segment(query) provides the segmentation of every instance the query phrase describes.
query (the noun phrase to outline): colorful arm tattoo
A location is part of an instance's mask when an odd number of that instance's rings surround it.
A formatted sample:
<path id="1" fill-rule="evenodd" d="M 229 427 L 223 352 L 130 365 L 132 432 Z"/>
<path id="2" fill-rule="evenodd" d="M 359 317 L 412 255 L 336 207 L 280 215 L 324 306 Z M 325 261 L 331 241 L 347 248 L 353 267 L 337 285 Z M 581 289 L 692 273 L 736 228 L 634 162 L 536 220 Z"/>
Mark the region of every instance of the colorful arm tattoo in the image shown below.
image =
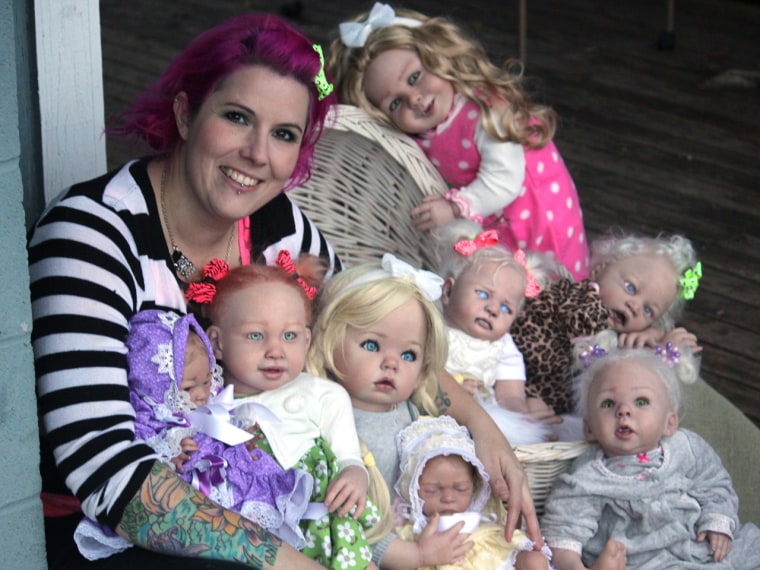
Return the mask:
<path id="1" fill-rule="evenodd" d="M 243 562 L 257 568 L 274 567 L 282 543 L 279 539 L 245 518 L 216 504 L 183 481 L 165 465 L 157 461 L 143 484 L 141 490 L 127 505 L 118 529 L 122 535 L 130 541 L 149 550 L 171 555 L 207 558 Z"/>

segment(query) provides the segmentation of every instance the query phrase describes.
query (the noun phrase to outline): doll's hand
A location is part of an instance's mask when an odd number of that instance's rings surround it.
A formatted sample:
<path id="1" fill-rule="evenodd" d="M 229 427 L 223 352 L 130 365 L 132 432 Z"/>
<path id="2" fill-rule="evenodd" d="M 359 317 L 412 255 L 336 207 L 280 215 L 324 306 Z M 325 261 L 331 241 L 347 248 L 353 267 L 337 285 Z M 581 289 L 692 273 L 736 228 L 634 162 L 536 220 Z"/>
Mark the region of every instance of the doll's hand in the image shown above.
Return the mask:
<path id="1" fill-rule="evenodd" d="M 720 562 L 726 558 L 732 547 L 732 540 L 729 536 L 722 533 L 711 531 L 706 531 L 698 534 L 697 540 L 701 542 L 707 539 L 710 544 L 715 562 Z"/>
<path id="2" fill-rule="evenodd" d="M 476 378 L 467 377 L 463 379 L 461 386 L 467 391 L 467 392 L 474 396 L 480 392 L 484 385 L 483 381 Z"/>
<path id="3" fill-rule="evenodd" d="M 184 469 L 183 464 L 191 458 L 190 452 L 198 451 L 198 447 L 195 441 L 192 437 L 185 437 L 180 442 L 181 453 L 170 460 L 175 465 L 177 472 L 184 473 Z"/>
<path id="4" fill-rule="evenodd" d="M 666 333 L 661 340 L 660 344 L 664 345 L 668 342 L 672 342 L 673 345 L 680 348 L 688 348 L 694 353 L 698 353 L 702 351 L 703 347 L 699 345 L 697 336 L 686 329 L 682 327 L 678 327 Z"/>
<path id="5" fill-rule="evenodd" d="M 659 344 L 663 344 L 662 340 L 665 334 L 663 330 L 653 327 L 651 327 L 643 331 L 620 333 L 618 337 L 618 348 L 642 348 L 649 347 L 653 348 Z"/>
<path id="6" fill-rule="evenodd" d="M 547 405 L 541 398 L 527 397 L 526 402 L 527 414 L 534 419 L 545 423 L 551 425 L 561 424 L 564 421 L 562 417 L 557 415 L 553 408 Z"/>
<path id="7" fill-rule="evenodd" d="M 412 223 L 415 229 L 422 232 L 445 224 L 452 221 L 459 216 L 459 207 L 455 204 L 447 200 L 442 195 L 430 195 L 424 197 L 422 204 L 412 209 L 410 213 L 412 219 Z"/>
<path id="8" fill-rule="evenodd" d="M 325 504 L 329 512 L 337 512 L 339 516 L 346 516 L 355 506 L 355 510 L 352 515 L 354 519 L 358 518 L 365 509 L 368 486 L 368 478 L 367 473 L 361 466 L 351 465 L 344 468 L 330 483 L 327 488 Z"/>
<path id="9" fill-rule="evenodd" d="M 464 521 L 461 521 L 446 531 L 442 532 L 437 531 L 439 516 L 437 513 L 430 517 L 428 524 L 419 536 L 417 543 L 419 555 L 419 561 L 416 567 L 423 567 L 454 564 L 461 561 L 474 544 L 468 540 L 469 534 L 460 534 L 459 530 L 464 526 Z"/>

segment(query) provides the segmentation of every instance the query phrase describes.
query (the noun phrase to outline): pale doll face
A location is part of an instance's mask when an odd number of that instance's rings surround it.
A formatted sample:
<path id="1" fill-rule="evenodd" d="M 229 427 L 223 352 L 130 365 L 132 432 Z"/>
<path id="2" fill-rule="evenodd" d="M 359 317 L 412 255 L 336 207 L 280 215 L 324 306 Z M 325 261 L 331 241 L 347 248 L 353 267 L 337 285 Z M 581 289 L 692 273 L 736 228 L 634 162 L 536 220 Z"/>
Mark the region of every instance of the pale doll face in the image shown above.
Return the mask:
<path id="1" fill-rule="evenodd" d="M 354 408 L 377 412 L 390 411 L 396 405 L 409 399 L 422 380 L 425 340 L 427 332 L 424 311 L 417 300 L 410 299 L 365 330 L 349 326 L 342 344 L 333 355 L 335 367 L 343 376 L 342 384 L 349 392 Z"/>
<path id="2" fill-rule="evenodd" d="M 223 361 L 225 385 L 233 384 L 235 394 L 252 395 L 276 389 L 290 382 L 302 372 L 311 337 L 307 324 L 306 310 L 303 299 L 295 289 L 281 283 L 272 282 L 254 284 L 238 291 L 229 297 L 220 316 L 208 331 L 217 359 Z"/>
<path id="3" fill-rule="evenodd" d="M 588 395 L 587 415 L 584 419 L 584 430 L 587 440 L 598 442 L 608 456 L 631 455 L 647 452 L 657 447 L 662 437 L 673 435 L 678 427 L 678 414 L 672 410 L 663 380 L 653 371 L 643 364 L 634 360 L 624 360 L 612 363 L 601 370 L 593 380 Z"/>
<path id="4" fill-rule="evenodd" d="M 210 392 L 212 377 L 210 366 L 210 362 L 207 350 L 199 336 L 191 331 L 188 336 L 187 346 L 185 354 L 183 373 L 180 389 L 187 392 L 191 402 L 197 406 L 202 406 L 206 404 L 210 396 Z"/>
<path id="5" fill-rule="evenodd" d="M 595 266 L 592 271 L 592 278 L 598 283 L 602 302 L 611 312 L 612 328 L 618 332 L 638 332 L 648 328 L 669 309 L 676 296 L 678 277 L 673 266 L 661 255 L 641 254 L 631 256 L 612 262 Z"/>
<path id="6" fill-rule="evenodd" d="M 484 340 L 493 341 L 500 339 L 508 332 L 520 308 L 524 294 L 524 280 L 515 267 L 501 265 L 495 261 L 469 265 L 456 279 L 450 277 L 444 284 L 442 300 L 444 318 L 447 325 L 462 331 L 470 336 Z"/>
<path id="7" fill-rule="evenodd" d="M 419 497 L 424 501 L 423 512 L 427 517 L 437 513 L 441 515 L 448 515 L 465 512 L 469 509 L 474 493 L 474 484 L 473 467 L 460 456 L 456 455 L 445 456 L 441 455 L 428 460 L 419 479 Z"/>
<path id="8" fill-rule="evenodd" d="M 421 134 L 435 127 L 446 119 L 454 103 L 454 89 L 451 82 L 431 73 L 424 68 L 417 53 L 413 50 L 401 49 L 391 49 L 380 54 L 368 65 L 364 75 L 363 88 L 367 99 L 381 111 L 386 114 L 398 129 L 409 134 Z"/>

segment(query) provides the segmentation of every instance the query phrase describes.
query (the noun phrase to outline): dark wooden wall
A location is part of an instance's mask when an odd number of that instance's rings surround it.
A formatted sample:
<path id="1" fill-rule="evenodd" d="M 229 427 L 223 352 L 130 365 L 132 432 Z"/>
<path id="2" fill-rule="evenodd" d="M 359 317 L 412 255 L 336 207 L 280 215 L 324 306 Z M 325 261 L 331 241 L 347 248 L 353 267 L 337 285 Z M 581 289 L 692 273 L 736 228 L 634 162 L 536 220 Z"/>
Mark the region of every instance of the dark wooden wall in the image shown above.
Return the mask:
<path id="1" fill-rule="evenodd" d="M 666 0 L 535 0 L 528 2 L 527 72 L 537 97 L 556 107 L 562 119 L 556 141 L 577 183 L 591 238 L 614 224 L 632 231 L 682 233 L 694 240 L 706 273 L 694 301 L 690 302 L 682 324 L 697 333 L 704 347 L 703 377 L 760 425 L 760 76 L 760 3 L 730 0 L 676 0 L 675 25 L 676 45 L 674 51 L 660 51 L 655 45 L 666 23 Z M 278 11 L 291 2 L 257 0 L 101 0 L 106 115 L 121 111 L 135 94 L 160 74 L 168 61 L 197 32 L 243 10 Z M 496 3 L 492 0 L 409 0 L 403 4 L 428 14 L 447 14 L 457 19 L 480 37 L 495 61 L 517 54 L 517 1 Z M 373 3 L 338 0 L 303 0 L 300 17 L 292 21 L 326 47 L 340 22 Z M 109 145 L 109 165 L 116 165 L 129 155 L 125 149 Z"/>

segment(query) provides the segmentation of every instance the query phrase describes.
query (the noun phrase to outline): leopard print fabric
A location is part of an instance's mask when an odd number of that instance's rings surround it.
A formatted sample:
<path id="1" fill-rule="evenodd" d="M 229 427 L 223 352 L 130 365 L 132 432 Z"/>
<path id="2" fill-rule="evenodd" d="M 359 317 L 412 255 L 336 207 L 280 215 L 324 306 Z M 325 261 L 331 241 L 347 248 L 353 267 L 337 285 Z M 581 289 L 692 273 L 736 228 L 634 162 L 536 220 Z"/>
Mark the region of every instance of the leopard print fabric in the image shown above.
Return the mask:
<path id="1" fill-rule="evenodd" d="M 509 330 L 517 346 L 523 355 L 526 369 L 526 392 L 528 396 L 541 398 L 559 414 L 570 412 L 574 409 L 574 399 L 571 372 L 573 362 L 572 339 L 595 335 L 608 327 L 609 312 L 602 304 L 596 284 L 588 280 L 576 282 L 566 279 L 561 279 L 549 285 L 534 298 L 526 299 L 525 306 Z"/>

